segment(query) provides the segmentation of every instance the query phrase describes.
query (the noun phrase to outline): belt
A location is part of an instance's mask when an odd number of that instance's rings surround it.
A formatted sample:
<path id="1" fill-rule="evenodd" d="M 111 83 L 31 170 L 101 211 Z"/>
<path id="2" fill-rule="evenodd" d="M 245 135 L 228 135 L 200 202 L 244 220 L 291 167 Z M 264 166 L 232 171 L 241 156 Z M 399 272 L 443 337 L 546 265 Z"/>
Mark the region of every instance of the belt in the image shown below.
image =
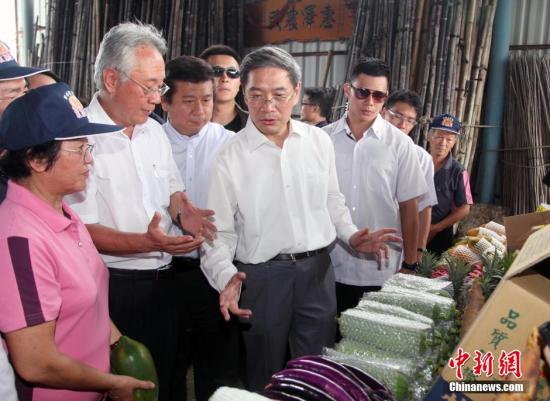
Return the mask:
<path id="1" fill-rule="evenodd" d="M 283 254 L 283 253 L 277 255 L 271 259 L 269 260 L 276 261 L 294 261 L 307 258 L 318 255 L 324 253 L 327 249 L 327 247 L 323 247 L 316 250 L 309 251 L 298 253 Z"/>
<path id="2" fill-rule="evenodd" d="M 172 258 L 172 263 L 174 272 L 180 272 L 193 270 L 200 269 L 200 258 L 181 257 L 177 256 Z"/>
<path id="3" fill-rule="evenodd" d="M 158 280 L 168 278 L 172 278 L 174 272 L 171 264 L 160 267 L 161 268 L 156 269 L 148 269 L 142 270 L 132 269 L 108 268 L 109 270 L 110 277 L 115 278 L 134 280 Z"/>

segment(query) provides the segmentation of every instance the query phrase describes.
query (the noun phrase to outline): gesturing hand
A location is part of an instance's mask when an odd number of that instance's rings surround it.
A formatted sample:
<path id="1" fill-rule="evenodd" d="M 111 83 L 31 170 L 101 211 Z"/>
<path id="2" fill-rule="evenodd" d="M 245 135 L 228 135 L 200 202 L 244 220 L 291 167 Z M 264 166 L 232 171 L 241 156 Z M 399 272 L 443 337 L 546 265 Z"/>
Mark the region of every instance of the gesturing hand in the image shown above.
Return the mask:
<path id="1" fill-rule="evenodd" d="M 230 313 L 237 316 L 245 318 L 249 318 L 252 313 L 250 309 L 240 309 L 238 304 L 242 282 L 245 280 L 246 276 L 245 272 L 239 272 L 234 275 L 220 294 L 220 310 L 226 322 L 230 320 Z"/>
<path id="2" fill-rule="evenodd" d="M 201 236 L 209 240 L 213 240 L 215 238 L 216 226 L 207 218 L 214 215 L 215 211 L 195 207 L 185 194 L 186 193 L 181 193 L 181 200 L 179 212 L 179 223 L 181 227 L 194 236 L 197 237 Z"/>
<path id="3" fill-rule="evenodd" d="M 358 231 L 350 237 L 349 244 L 356 251 L 363 253 L 374 253 L 377 257 L 378 260 L 382 254 L 383 258 L 388 258 L 388 249 L 387 242 L 402 242 L 402 240 L 399 236 L 393 235 L 398 231 L 393 228 L 386 228 L 371 232 L 366 228 L 363 229 Z"/>
<path id="4" fill-rule="evenodd" d="M 201 236 L 192 237 L 188 235 L 174 236 L 166 234 L 159 226 L 161 218 L 160 213 L 156 212 L 148 225 L 148 229 L 146 234 L 152 245 L 152 249 L 166 252 L 175 255 L 188 253 L 198 248 L 204 240 Z"/>

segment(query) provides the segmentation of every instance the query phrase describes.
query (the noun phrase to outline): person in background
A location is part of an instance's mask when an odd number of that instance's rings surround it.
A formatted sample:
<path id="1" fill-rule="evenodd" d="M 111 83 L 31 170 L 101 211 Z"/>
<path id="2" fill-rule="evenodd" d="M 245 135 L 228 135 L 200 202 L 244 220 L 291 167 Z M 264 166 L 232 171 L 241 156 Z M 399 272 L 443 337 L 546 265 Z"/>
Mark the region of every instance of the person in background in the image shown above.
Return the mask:
<path id="1" fill-rule="evenodd" d="M 339 120 L 323 128 L 330 136 L 335 148 L 338 179 L 355 224 L 376 229 L 384 227 L 398 227 L 403 237 L 403 247 L 390 247 L 389 260 L 379 261 L 374 255 L 360 255 L 344 243 L 337 242 L 331 254 L 336 276 L 336 291 L 338 303 L 338 312 L 355 307 L 364 293 L 380 289 L 384 282 L 397 272 L 410 273 L 416 269 L 418 234 L 418 198 L 428 190 L 413 141 L 384 119 L 380 114 L 388 94 L 390 69 L 381 59 L 367 58 L 359 61 L 353 68 L 348 82 L 344 84 L 344 93 L 348 101 L 348 112 Z"/>
<path id="2" fill-rule="evenodd" d="M 245 125 L 248 118 L 248 113 L 238 104 L 237 99 L 241 85 L 239 64 L 241 60 L 237 52 L 229 46 L 218 44 L 209 47 L 202 52 L 199 57 L 206 61 L 212 66 L 216 84 L 212 121 L 217 123 L 234 132 L 239 132 Z"/>
<path id="3" fill-rule="evenodd" d="M 109 309 L 114 323 L 126 334 L 147 346 L 153 357 L 159 378 L 159 400 L 164 401 L 177 399 L 183 378 L 174 376 L 181 369 L 175 350 L 179 345 L 176 305 L 181 294 L 175 283 L 172 255 L 183 254 L 197 249 L 205 238 L 212 238 L 215 227 L 206 218 L 214 213 L 195 208 L 184 192 L 185 188 L 173 157 L 171 146 L 161 126 L 149 116 L 168 88 L 164 82 L 165 66 L 163 58 L 166 48 L 165 40 L 154 26 L 137 23 L 122 23 L 108 30 L 101 43 L 95 63 L 94 80 L 98 90 L 86 110 L 91 121 L 124 126 L 124 130 L 111 135 L 97 136 L 89 140 L 96 148 L 95 160 L 90 169 L 90 179 L 85 190 L 69 197 L 70 204 L 86 225 L 109 270 Z M 173 220 L 190 235 L 170 235 Z"/>
<path id="4" fill-rule="evenodd" d="M 312 87 L 310 88 L 306 88 L 305 87 L 301 105 L 301 121 L 314 125 L 321 128 L 329 124 L 328 118 L 330 114 L 333 101 L 334 92 L 328 88 L 316 88 Z"/>
<path id="5" fill-rule="evenodd" d="M 461 127 L 461 122 L 453 115 L 447 113 L 437 116 L 432 120 L 427 138 L 429 145 L 429 150 L 433 160 L 435 172 L 434 178 L 437 194 L 438 204 L 432 208 L 432 217 L 427 249 L 439 255 L 452 246 L 454 234 L 453 226 L 467 216 L 473 203 L 468 172 L 452 155 L 452 150 L 457 142 Z"/>
<path id="6" fill-rule="evenodd" d="M 407 135 L 410 136 L 417 123 L 418 118 L 422 113 L 422 106 L 420 98 L 416 92 L 408 90 L 399 90 L 390 94 L 381 113 L 384 118 Z M 431 209 L 438 203 L 435 189 L 434 178 L 434 169 L 432 157 L 425 149 L 418 145 L 415 147 L 424 177 L 428 186 L 428 191 L 420 196 L 418 200 L 419 222 L 419 229 L 417 247 L 418 262 L 421 258 L 426 248 L 431 222 Z"/>
<path id="7" fill-rule="evenodd" d="M 327 135 L 319 128 L 291 119 L 292 110 L 299 100 L 301 85 L 301 69 L 289 53 L 279 48 L 266 46 L 256 50 L 246 56 L 241 64 L 245 98 L 251 114 L 247 124 L 219 153 L 212 168 L 207 206 L 216 211 L 217 237 L 212 243 L 205 243 L 201 251 L 201 266 L 211 285 L 220 292 L 220 308 L 227 321 L 232 314 L 248 319 L 242 332 L 246 361 L 245 384 L 253 391 L 262 390 L 272 374 L 284 368 L 288 349 L 291 357 L 320 354 L 324 346 L 332 346 L 334 338 L 336 305 L 334 290 L 334 275 L 330 262 L 328 247 L 337 236 L 356 251 L 377 253 L 381 258 L 387 249 L 386 242 L 401 239 L 393 235 L 394 228 L 371 232 L 367 229 L 358 230 L 353 223 L 338 186 L 334 162 L 334 149 Z"/>
<path id="8" fill-rule="evenodd" d="M 108 396 L 112 399 L 130 401 L 136 388 L 153 389 L 153 383 L 110 373 L 110 346 L 122 335 L 109 319 L 108 300 L 108 273 L 83 223 L 64 201 L 64 196 L 85 189 L 93 146 L 89 145 L 87 136 L 121 131 L 121 126 L 89 123 L 82 106 L 65 83 L 42 86 L 13 101 L 6 110 L 0 124 L 0 143 L 5 150 L 0 159 L 0 167 L 9 178 L 7 197 L 0 206 L 0 279 L 2 286 L 0 293 L 0 331 L 4 334 L 10 358 L 18 374 L 18 392 L 21 400 L 42 401 L 58 400 L 99 401 Z"/>
<path id="9" fill-rule="evenodd" d="M 200 268 L 200 259 L 197 251 L 173 258 L 175 282 L 180 292 L 177 302 L 180 338 L 178 347 L 181 372 L 177 375 L 181 380 L 179 400 L 184 400 L 186 395 L 185 377 L 188 364 L 192 361 L 196 401 L 207 401 L 219 386 L 236 386 L 238 382 L 238 335 L 236 321 L 225 322 L 219 311 L 219 294 L 209 284 Z M 166 84 L 171 88 L 162 96 L 162 106 L 167 115 L 167 123 L 162 125 L 171 144 L 173 155 L 189 198 L 195 205 L 202 208 L 206 207 L 210 170 L 214 160 L 220 150 L 234 133 L 211 121 L 214 98 L 214 83 L 212 67 L 202 59 L 190 56 L 180 56 L 166 63 Z M 177 236 L 183 233 L 175 228 Z"/>

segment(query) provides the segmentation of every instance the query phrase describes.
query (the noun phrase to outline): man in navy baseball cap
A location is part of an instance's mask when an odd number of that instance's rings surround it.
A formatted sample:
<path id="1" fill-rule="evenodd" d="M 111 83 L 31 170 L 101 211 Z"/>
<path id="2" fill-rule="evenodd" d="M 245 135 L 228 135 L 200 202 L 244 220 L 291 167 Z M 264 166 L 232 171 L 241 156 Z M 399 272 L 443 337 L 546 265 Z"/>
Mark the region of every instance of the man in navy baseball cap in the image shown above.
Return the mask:
<path id="1" fill-rule="evenodd" d="M 452 157 L 452 150 L 457 141 L 461 131 L 461 123 L 458 118 L 450 114 L 446 113 L 437 116 L 432 120 L 427 138 L 430 145 L 430 151 L 434 164 L 434 180 L 439 204 L 432 208 L 432 222 L 428 240 L 427 249 L 439 255 L 452 246 L 454 235 L 453 226 L 468 215 L 470 211 L 470 206 L 473 202 L 470 186 L 470 182 L 468 173 L 464 166 Z"/>
<path id="2" fill-rule="evenodd" d="M 0 147 L 9 151 L 17 151 L 56 140 L 64 140 L 80 138 L 91 135 L 109 133 L 121 131 L 124 127 L 115 125 L 90 123 L 83 106 L 66 83 L 56 83 L 35 89 L 16 99 L 8 106 L 0 122 Z"/>
<path id="3" fill-rule="evenodd" d="M 49 72 L 49 69 L 45 68 L 24 67 L 19 65 L 10 51 L 8 47 L 4 42 L 0 41 L 0 119 L 5 109 L 11 101 L 25 93 L 28 88 L 26 78 L 40 74 Z"/>

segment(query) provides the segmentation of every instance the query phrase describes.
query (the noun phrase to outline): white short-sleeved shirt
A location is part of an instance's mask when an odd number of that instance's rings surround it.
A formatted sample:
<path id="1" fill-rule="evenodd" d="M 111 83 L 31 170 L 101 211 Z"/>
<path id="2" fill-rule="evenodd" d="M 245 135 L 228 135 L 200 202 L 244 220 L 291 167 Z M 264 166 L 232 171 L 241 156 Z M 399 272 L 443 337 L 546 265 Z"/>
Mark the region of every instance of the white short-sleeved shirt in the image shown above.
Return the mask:
<path id="1" fill-rule="evenodd" d="M 100 224 L 121 231 L 133 233 L 145 233 L 155 212 L 159 212 L 161 216 L 160 227 L 168 233 L 172 224 L 168 209 L 171 194 L 185 189 L 172 154 L 171 146 L 161 125 L 150 118 L 144 124 L 135 125 L 131 139 L 122 132 L 112 134 L 89 136 L 89 143 L 94 144 L 94 161 L 90 169 L 90 177 L 85 190 L 67 197 L 68 202 L 86 224 Z M 120 256 L 102 255 L 107 266 L 117 268 L 140 269 L 154 269 L 170 263 L 172 256 L 165 252 L 149 252 Z M 97 93 L 87 108 L 88 118 L 93 123 L 115 124 L 106 113 L 99 102 Z"/>
<path id="2" fill-rule="evenodd" d="M 431 156 L 425 149 L 418 145 L 415 145 L 421 169 L 422 169 L 426 183 L 428 187 L 428 191 L 421 195 L 418 200 L 418 207 L 419 213 L 426 208 L 434 206 L 438 204 L 437 194 L 436 192 L 434 180 L 434 167 L 433 160 Z"/>
<path id="3" fill-rule="evenodd" d="M 229 139 L 236 134 L 217 123 L 209 122 L 195 135 L 189 137 L 181 134 L 172 126 L 170 122 L 166 122 L 163 127 L 172 147 L 172 152 L 181 177 L 184 183 L 188 197 L 190 198 L 194 205 L 200 208 L 206 208 L 211 167 L 218 153 Z M 180 230 L 177 226 L 172 226 L 172 233 L 176 235 L 182 235 Z M 188 257 L 199 258 L 198 251 L 194 251 L 185 255 Z"/>
<path id="4" fill-rule="evenodd" d="M 333 146 L 327 135 L 319 128 L 291 119 L 289 126 L 290 133 L 281 149 L 268 140 L 249 119 L 245 128 L 230 140 L 220 152 L 212 168 L 207 207 L 216 211 L 215 222 L 218 228 L 217 238 L 211 247 L 208 243 L 203 248 L 201 266 L 211 285 L 218 290 L 223 289 L 229 280 L 237 271 L 232 262 L 234 258 L 242 262 L 255 264 L 267 261 L 280 253 L 296 253 L 319 249 L 332 243 L 337 235 L 345 244 L 357 229 L 352 222 L 337 180 Z"/>
<path id="5" fill-rule="evenodd" d="M 323 128 L 330 136 L 334 145 L 336 156 L 336 165 L 340 187 L 344 195 L 354 223 L 361 228 L 366 227 L 372 230 L 390 227 L 401 229 L 399 203 L 418 197 L 428 190 L 413 141 L 379 115 L 373 124 L 359 141 L 355 140 L 346 122 L 347 115 L 330 125 Z M 402 247 L 394 244 L 390 246 L 389 259 L 379 264 L 372 255 L 360 255 L 338 240 L 331 254 L 337 282 L 359 286 L 379 286 L 400 269 L 402 257 Z"/>
<path id="6" fill-rule="evenodd" d="M 17 401 L 18 399 L 16 390 L 15 385 L 15 379 L 14 375 L 13 370 L 9 362 L 5 351 L 0 340 L 0 400 L 5 401 Z"/>

